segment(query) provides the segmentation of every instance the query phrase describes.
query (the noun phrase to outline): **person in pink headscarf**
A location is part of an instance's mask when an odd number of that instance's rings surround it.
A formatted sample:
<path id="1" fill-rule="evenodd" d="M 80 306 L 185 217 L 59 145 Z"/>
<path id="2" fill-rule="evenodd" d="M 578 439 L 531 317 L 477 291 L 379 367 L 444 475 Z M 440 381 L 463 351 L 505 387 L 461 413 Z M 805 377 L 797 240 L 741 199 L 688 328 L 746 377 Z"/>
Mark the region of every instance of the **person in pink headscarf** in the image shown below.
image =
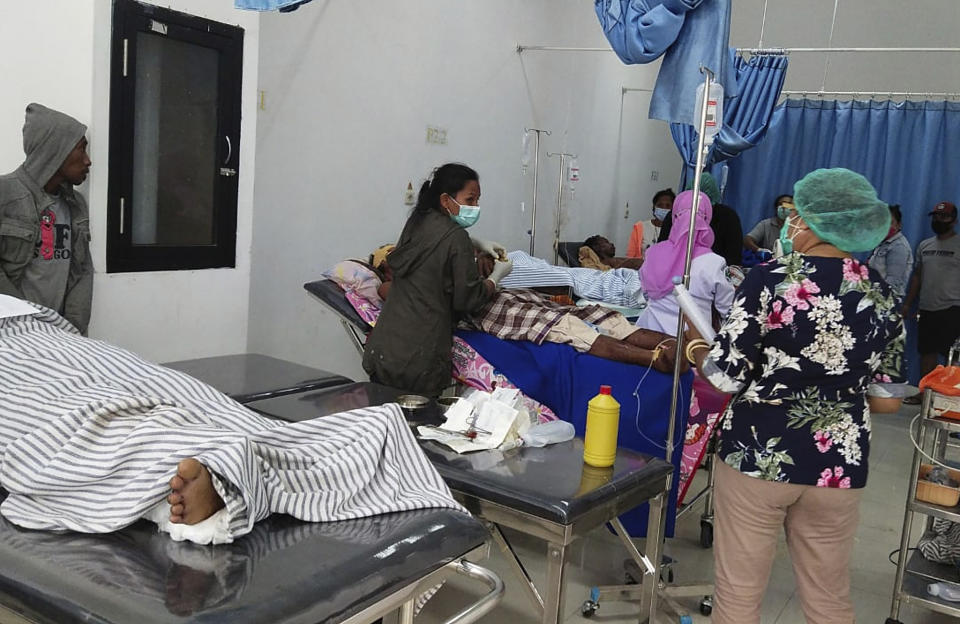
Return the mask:
<path id="1" fill-rule="evenodd" d="M 692 191 L 684 191 L 676 197 L 672 208 L 673 223 L 668 240 L 655 244 L 648 248 L 645 261 L 640 270 L 641 282 L 649 304 L 637 321 L 637 326 L 669 334 L 676 334 L 679 308 L 673 292 L 673 277 L 683 275 L 689 230 L 694 196 Z M 726 262 L 722 257 L 712 252 L 711 247 L 714 241 L 714 234 L 709 224 L 712 216 L 712 206 L 705 193 L 700 193 L 700 201 L 695 223 L 695 234 L 690 275 L 690 293 L 706 318 L 713 318 L 715 311 L 722 319 L 729 312 L 734 296 L 734 288 L 726 276 Z"/>

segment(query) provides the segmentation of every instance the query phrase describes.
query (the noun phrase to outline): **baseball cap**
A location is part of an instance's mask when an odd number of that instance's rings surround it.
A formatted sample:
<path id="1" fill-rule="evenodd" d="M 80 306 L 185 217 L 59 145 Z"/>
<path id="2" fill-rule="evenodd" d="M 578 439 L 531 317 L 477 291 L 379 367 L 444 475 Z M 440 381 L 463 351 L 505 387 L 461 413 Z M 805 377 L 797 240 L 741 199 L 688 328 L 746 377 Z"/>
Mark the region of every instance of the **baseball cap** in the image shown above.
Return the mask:
<path id="1" fill-rule="evenodd" d="M 948 214 L 952 216 L 956 216 L 957 212 L 957 208 L 953 203 L 949 202 L 939 202 L 929 214 L 928 216 L 943 214 Z"/>

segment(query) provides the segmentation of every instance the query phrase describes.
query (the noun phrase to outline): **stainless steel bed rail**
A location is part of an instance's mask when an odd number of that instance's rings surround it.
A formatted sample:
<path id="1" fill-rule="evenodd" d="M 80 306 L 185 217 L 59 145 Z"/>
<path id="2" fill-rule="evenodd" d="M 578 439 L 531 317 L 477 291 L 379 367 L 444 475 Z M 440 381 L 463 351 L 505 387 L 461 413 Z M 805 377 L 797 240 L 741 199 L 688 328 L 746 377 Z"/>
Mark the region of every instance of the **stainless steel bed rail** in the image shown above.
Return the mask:
<path id="1" fill-rule="evenodd" d="M 473 604 L 468 606 L 447 620 L 444 624 L 470 624 L 478 620 L 497 606 L 503 598 L 505 587 L 503 580 L 495 573 L 483 567 L 462 559 L 457 569 L 458 574 L 487 583 L 490 591 Z"/>
<path id="2" fill-rule="evenodd" d="M 397 624 L 412 624 L 417 598 L 433 589 L 437 589 L 455 574 L 482 581 L 491 588 L 488 593 L 447 620 L 444 624 L 471 624 L 489 612 L 501 602 L 505 589 L 504 583 L 497 574 L 470 561 L 486 559 L 489 555 L 489 541 L 436 570 L 383 598 L 356 614 L 342 621 L 342 624 L 369 624 L 391 613 L 397 613 Z"/>
<path id="3" fill-rule="evenodd" d="M 490 588 L 489 592 L 445 621 L 444 624 L 472 624 L 491 611 L 501 602 L 505 590 L 505 586 L 501 578 L 492 571 L 464 559 L 461 559 L 450 563 L 440 570 L 448 572 L 447 577 L 453 573 L 470 578 L 483 581 Z M 413 624 L 415 615 L 414 596 L 399 607 L 398 624 Z"/>

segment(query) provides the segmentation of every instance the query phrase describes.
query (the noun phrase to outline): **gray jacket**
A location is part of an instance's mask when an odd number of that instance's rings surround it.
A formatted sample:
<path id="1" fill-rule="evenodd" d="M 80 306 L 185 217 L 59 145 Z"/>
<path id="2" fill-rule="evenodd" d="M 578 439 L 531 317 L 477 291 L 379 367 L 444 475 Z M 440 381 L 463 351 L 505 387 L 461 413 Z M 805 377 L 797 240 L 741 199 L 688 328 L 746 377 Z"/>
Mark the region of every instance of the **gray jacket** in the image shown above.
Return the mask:
<path id="1" fill-rule="evenodd" d="M 51 179 L 86 132 L 86 127 L 71 117 L 36 104 L 27 106 L 26 122 L 23 131 L 26 160 L 16 171 L 0 177 L 0 293 L 24 299 L 21 286 L 25 268 L 30 263 L 41 240 L 40 214 L 56 200 L 43 191 L 44 184 Z M 59 191 L 70 208 L 73 231 L 70 268 L 63 308 L 58 311 L 85 335 L 89 323 L 92 298 L 93 266 L 89 250 L 90 232 L 88 208 L 85 199 L 68 184 L 64 184 Z"/>

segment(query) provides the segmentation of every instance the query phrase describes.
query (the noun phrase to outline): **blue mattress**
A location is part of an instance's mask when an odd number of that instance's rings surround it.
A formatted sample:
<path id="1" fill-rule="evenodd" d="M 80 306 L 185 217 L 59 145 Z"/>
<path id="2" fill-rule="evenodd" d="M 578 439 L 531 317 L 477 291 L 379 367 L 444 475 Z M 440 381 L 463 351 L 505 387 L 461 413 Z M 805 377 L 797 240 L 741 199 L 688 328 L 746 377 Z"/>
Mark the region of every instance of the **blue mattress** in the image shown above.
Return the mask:
<path id="1" fill-rule="evenodd" d="M 598 393 L 600 385 L 611 385 L 613 397 L 621 404 L 618 446 L 664 458 L 673 377 L 641 366 L 620 363 L 577 352 L 573 347 L 551 343 L 539 345 L 528 342 L 502 340 L 483 332 L 457 331 L 458 335 L 527 395 L 551 408 L 559 418 L 574 424 L 578 436 L 584 436 L 587 402 Z M 678 475 L 693 380 L 692 371 L 681 376 L 680 396 L 672 462 Z M 632 536 L 645 536 L 648 508 L 644 505 L 620 517 L 625 526 Z M 667 519 L 667 536 L 673 536 L 678 481 L 675 477 L 672 484 Z"/>

